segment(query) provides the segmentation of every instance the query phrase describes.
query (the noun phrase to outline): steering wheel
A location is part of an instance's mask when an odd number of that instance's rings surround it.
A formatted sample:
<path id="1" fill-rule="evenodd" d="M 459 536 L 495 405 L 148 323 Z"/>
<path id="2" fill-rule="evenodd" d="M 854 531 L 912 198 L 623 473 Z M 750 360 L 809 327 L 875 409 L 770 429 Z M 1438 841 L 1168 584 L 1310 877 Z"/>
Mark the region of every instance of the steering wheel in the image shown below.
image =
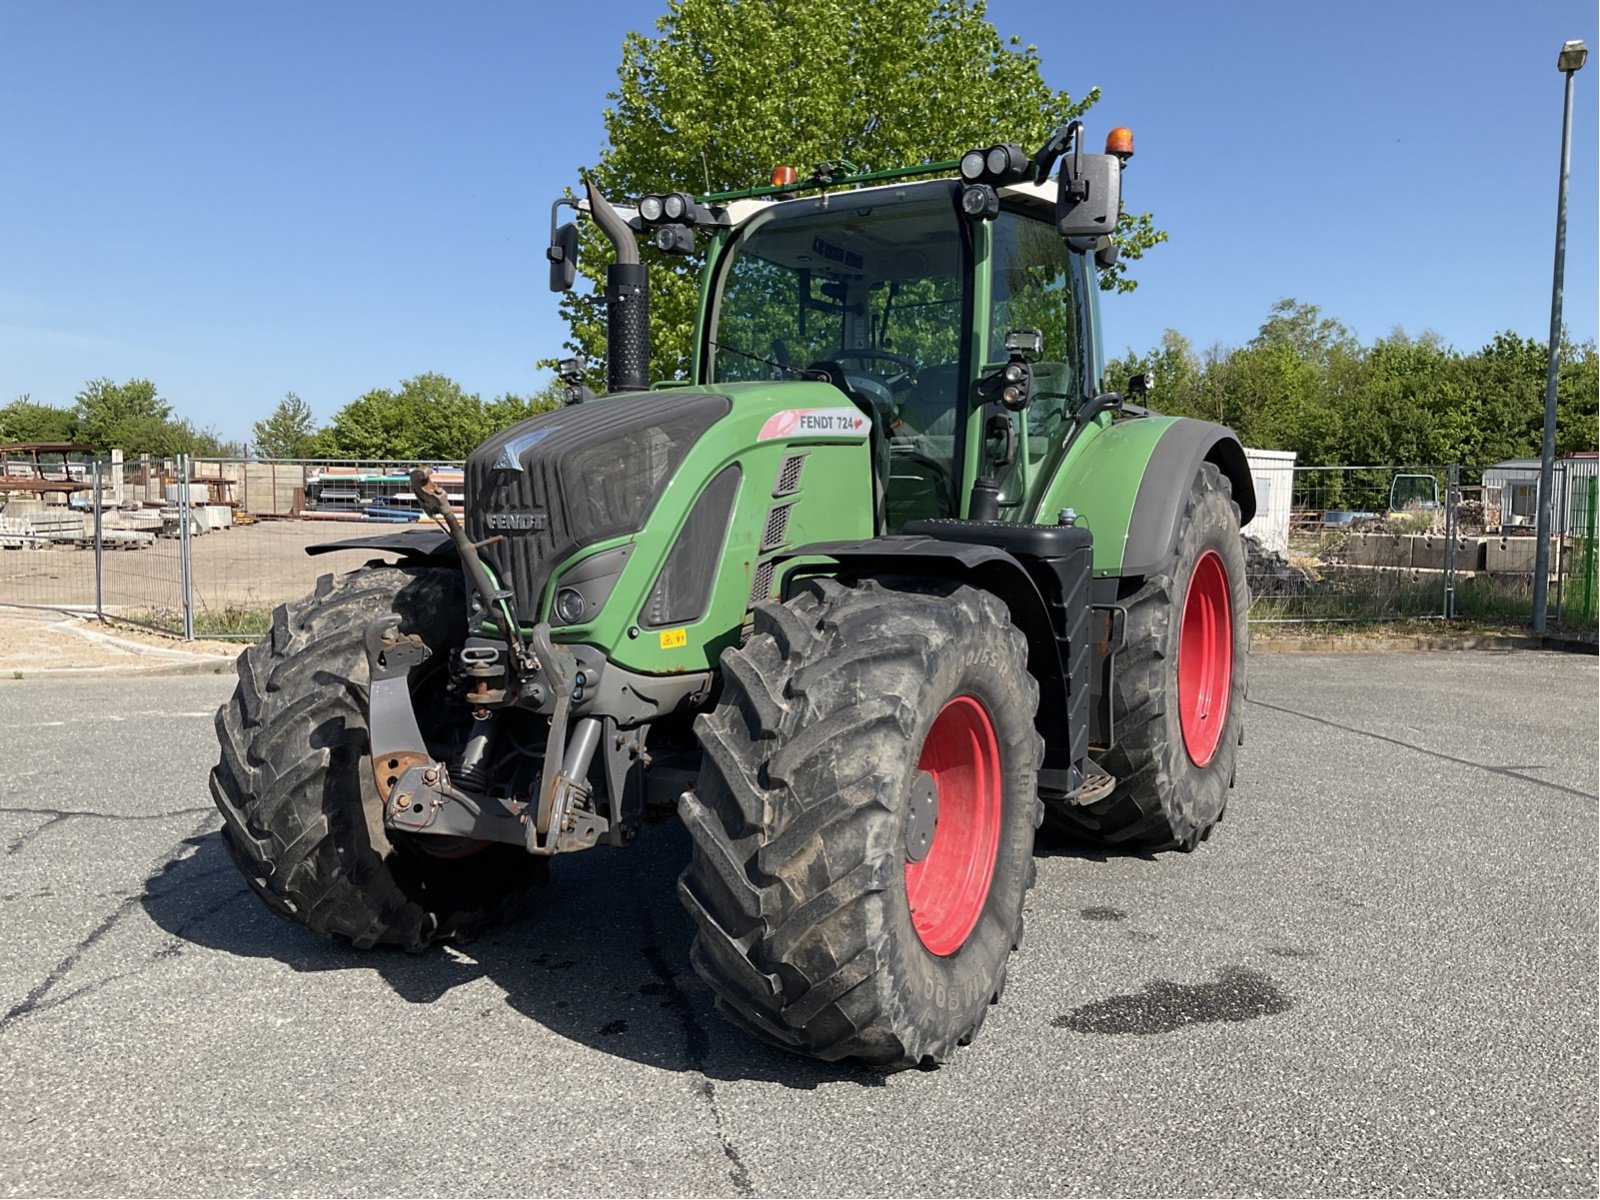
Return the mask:
<path id="1" fill-rule="evenodd" d="M 875 360 L 889 362 L 901 368 L 900 373 L 881 381 L 891 389 L 914 385 L 918 365 L 915 360 L 888 350 L 864 347 L 841 347 L 826 356 L 833 361 L 852 360 L 859 364 Z"/>

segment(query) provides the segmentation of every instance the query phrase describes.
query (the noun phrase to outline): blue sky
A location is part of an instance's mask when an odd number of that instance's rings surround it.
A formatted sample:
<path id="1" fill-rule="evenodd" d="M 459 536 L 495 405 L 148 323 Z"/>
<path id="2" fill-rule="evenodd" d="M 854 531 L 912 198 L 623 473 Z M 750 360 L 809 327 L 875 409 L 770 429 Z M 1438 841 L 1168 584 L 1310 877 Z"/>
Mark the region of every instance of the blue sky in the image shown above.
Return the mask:
<path id="1" fill-rule="evenodd" d="M 239 439 L 291 389 L 325 418 L 363 391 L 434 369 L 487 396 L 541 385 L 535 361 L 558 353 L 564 329 L 544 280 L 549 203 L 597 154 L 625 31 L 651 29 L 666 0 L 618 0 L 602 5 L 275 2 L 270 4 L 0 0 L 0 404 L 22 395 L 65 406 L 88 379 L 150 377 L 179 414 Z M 1573 36 L 1600 50 L 1595 4 L 1573 0 L 1209 4 L 1128 0 L 1104 6 L 993 0 L 988 15 L 1001 32 L 1038 44 L 1048 82 L 1077 94 L 1103 88 L 1090 126 L 1132 125 L 1139 149 L 1124 185 L 1129 207 L 1151 210 L 1173 239 L 1140 264 L 1138 293 L 1107 300 L 1108 351 L 1152 346 L 1170 325 L 1201 347 L 1247 341 L 1280 296 L 1316 303 L 1369 339 L 1401 325 L 1471 350 L 1503 328 L 1543 338 L 1548 328 L 1561 112 L 1557 50 Z M 1580 339 L 1596 335 L 1597 58 L 1577 75 L 1565 314 Z"/>

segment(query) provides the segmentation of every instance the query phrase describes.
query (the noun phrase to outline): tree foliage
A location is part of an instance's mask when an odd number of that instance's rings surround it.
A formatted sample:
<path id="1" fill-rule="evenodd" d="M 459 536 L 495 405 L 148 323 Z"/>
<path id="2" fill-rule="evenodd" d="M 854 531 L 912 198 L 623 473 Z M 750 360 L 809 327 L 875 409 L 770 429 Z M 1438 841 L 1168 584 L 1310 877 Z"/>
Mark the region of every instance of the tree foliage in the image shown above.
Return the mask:
<path id="1" fill-rule="evenodd" d="M 0 443 L 31 442 L 57 442 L 73 440 L 76 429 L 76 419 L 72 410 L 33 402 L 30 396 L 25 395 L 0 408 Z"/>
<path id="2" fill-rule="evenodd" d="M 192 434 L 173 419 L 170 405 L 161 399 L 153 383 L 146 379 L 133 379 L 119 385 L 107 377 L 89 381 L 75 399 L 76 438 L 102 451 L 120 448 L 128 452 L 165 456 L 184 452 Z"/>
<path id="3" fill-rule="evenodd" d="M 1036 47 L 1000 37 L 980 0 L 670 0 L 655 37 L 629 32 L 624 41 L 618 88 L 605 115 L 608 143 L 597 166 L 584 173 L 616 199 L 672 190 L 715 192 L 765 183 L 775 163 L 792 164 L 804 173 L 819 163 L 847 161 L 862 169 L 880 169 L 954 157 L 973 146 L 1013 140 L 1034 149 L 1061 123 L 1082 114 L 1099 98 L 1097 89 L 1078 99 L 1044 84 Z M 652 373 L 657 379 L 681 376 L 688 365 L 702 255 L 669 259 L 645 247 L 652 270 Z M 595 295 L 567 294 L 561 308 L 571 327 L 570 347 L 596 362 L 604 359 L 604 314 L 598 298 L 610 252 L 602 237 L 585 221 L 580 271 L 595 284 Z M 1166 238 L 1148 214 L 1125 214 L 1119 232 L 1125 262 Z M 1135 283 L 1119 267 L 1105 278 L 1106 285 L 1130 290 Z"/>
<path id="4" fill-rule="evenodd" d="M 558 407 L 554 384 L 531 398 L 508 393 L 486 403 L 475 393 L 465 393 L 458 383 L 440 374 L 427 373 L 402 381 L 397 389 L 374 389 L 343 407 L 311 441 L 315 457 L 375 460 L 410 460 L 433 461 L 464 459 L 476 445 L 500 428 L 531 415 Z"/>
<path id="5" fill-rule="evenodd" d="M 1509 458 L 1540 454 L 1548 348 L 1536 340 L 1505 331 L 1474 353 L 1461 353 L 1430 333 L 1413 339 L 1399 329 L 1364 346 L 1348 328 L 1311 305 L 1285 299 L 1276 304 L 1254 338 L 1240 348 L 1214 347 L 1200 356 L 1180 333 L 1168 329 L 1159 346 L 1108 364 L 1106 386 L 1120 389 L 1130 374 L 1149 370 L 1156 377 L 1150 404 L 1156 410 L 1226 423 L 1250 446 L 1295 450 L 1302 465 L 1443 464 L 1486 465 Z M 1559 355 L 1557 453 L 1595 449 L 1600 366 L 1594 341 L 1577 344 L 1564 340 Z"/>
<path id="6" fill-rule="evenodd" d="M 316 423 L 310 405 L 291 390 L 281 400 L 270 416 L 253 424 L 254 449 L 257 456 L 265 458 L 307 458 L 312 456 L 315 441 Z"/>

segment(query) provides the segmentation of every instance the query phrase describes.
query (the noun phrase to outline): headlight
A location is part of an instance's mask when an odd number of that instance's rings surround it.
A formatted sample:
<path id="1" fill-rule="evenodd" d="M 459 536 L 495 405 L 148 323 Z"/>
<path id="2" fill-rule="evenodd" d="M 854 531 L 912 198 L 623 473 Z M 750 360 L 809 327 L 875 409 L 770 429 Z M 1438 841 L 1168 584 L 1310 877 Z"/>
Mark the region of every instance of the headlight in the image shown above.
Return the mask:
<path id="1" fill-rule="evenodd" d="M 640 200 L 638 208 L 641 219 L 647 222 L 654 222 L 662 218 L 664 205 L 661 197 L 656 195 L 646 195 Z"/>
<path id="2" fill-rule="evenodd" d="M 961 205 L 964 213 L 971 219 L 991 219 L 999 213 L 999 202 L 997 194 L 993 188 L 986 184 L 973 184 L 962 190 Z"/>
<path id="3" fill-rule="evenodd" d="M 573 588 L 565 587 L 558 590 L 554 603 L 555 614 L 564 626 L 575 624 L 582 619 L 586 605 L 585 599 L 581 593 Z"/>
<path id="4" fill-rule="evenodd" d="M 985 153 L 980 150 L 971 150 L 962 156 L 960 163 L 960 173 L 963 179 L 969 182 L 974 182 L 981 177 L 985 169 Z"/>
<path id="5" fill-rule="evenodd" d="M 673 221 L 681 220 L 686 212 L 688 201 L 682 193 L 673 193 L 665 197 L 663 201 L 663 211 L 666 218 Z"/>

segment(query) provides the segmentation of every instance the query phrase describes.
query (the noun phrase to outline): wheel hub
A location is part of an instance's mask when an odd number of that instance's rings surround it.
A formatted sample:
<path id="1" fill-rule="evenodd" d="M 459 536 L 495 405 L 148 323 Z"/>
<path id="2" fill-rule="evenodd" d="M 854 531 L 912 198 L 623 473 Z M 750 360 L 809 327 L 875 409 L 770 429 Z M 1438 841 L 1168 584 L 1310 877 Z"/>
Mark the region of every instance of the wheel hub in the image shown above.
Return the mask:
<path id="1" fill-rule="evenodd" d="M 938 789 L 933 775 L 926 771 L 919 771 L 912 784 L 909 809 L 905 832 L 906 858 L 909 863 L 920 863 L 925 859 L 933 844 L 938 815 Z"/>
<path id="2" fill-rule="evenodd" d="M 943 706 L 928 732 L 918 761 L 906 826 L 905 885 L 912 924 L 922 944 L 930 953 L 944 957 L 960 950 L 984 913 L 995 869 L 1001 829 L 1003 779 L 998 737 L 986 708 L 974 695 L 959 695 Z M 927 830 L 932 832 L 920 859 L 912 855 Z"/>

